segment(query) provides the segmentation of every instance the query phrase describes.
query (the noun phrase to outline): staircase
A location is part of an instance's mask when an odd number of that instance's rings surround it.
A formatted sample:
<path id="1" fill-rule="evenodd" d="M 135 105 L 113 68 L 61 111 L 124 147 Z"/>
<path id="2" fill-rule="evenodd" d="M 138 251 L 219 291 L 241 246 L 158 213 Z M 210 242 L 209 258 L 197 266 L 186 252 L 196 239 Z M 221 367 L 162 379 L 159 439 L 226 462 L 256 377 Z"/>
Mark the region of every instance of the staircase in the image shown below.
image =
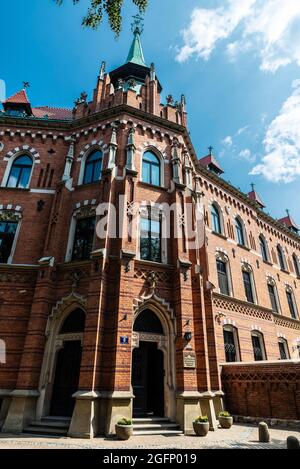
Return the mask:
<path id="1" fill-rule="evenodd" d="M 179 425 L 177 423 L 173 422 L 167 418 L 153 417 L 147 417 L 143 418 L 133 418 L 133 433 L 135 436 L 148 435 L 161 435 L 170 436 L 183 435 L 183 433 L 180 429 Z"/>
<path id="2" fill-rule="evenodd" d="M 39 421 L 32 421 L 24 428 L 23 433 L 42 436 L 59 436 L 63 437 L 67 436 L 70 424 L 71 419 L 62 417 L 46 417 Z"/>

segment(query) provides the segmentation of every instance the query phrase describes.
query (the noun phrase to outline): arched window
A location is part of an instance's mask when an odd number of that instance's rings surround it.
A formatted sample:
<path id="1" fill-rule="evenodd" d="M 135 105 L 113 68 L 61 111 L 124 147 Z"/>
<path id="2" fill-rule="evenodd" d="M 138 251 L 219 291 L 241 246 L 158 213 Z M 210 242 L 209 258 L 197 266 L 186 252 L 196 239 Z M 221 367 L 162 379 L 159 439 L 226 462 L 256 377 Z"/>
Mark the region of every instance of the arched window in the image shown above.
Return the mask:
<path id="1" fill-rule="evenodd" d="M 100 180 L 101 176 L 102 166 L 102 162 L 103 156 L 102 151 L 98 150 L 96 150 L 87 157 L 85 164 L 85 169 L 83 181 L 83 184 L 87 184 L 95 182 Z"/>
<path id="2" fill-rule="evenodd" d="M 60 334 L 75 333 L 84 332 L 85 326 L 85 313 L 79 308 L 77 308 L 67 316 L 60 330 Z"/>
<path id="3" fill-rule="evenodd" d="M 297 319 L 298 317 L 297 305 L 296 304 L 294 293 L 291 287 L 287 286 L 286 288 L 286 292 L 287 300 L 291 317 L 294 319 Z"/>
<path id="4" fill-rule="evenodd" d="M 261 332 L 257 331 L 252 331 L 251 336 L 252 340 L 253 352 L 255 361 L 259 361 L 266 360 L 266 354 L 265 350 L 263 334 Z"/>
<path id="5" fill-rule="evenodd" d="M 279 314 L 280 312 L 279 300 L 277 288 L 275 282 L 272 278 L 269 278 L 267 283 L 270 300 L 271 305 L 273 312 Z"/>
<path id="6" fill-rule="evenodd" d="M 215 205 L 217 204 L 213 204 L 211 209 L 212 225 L 212 229 L 215 233 L 222 234 L 222 226 L 220 213 L 219 208 Z"/>
<path id="7" fill-rule="evenodd" d="M 281 337 L 278 340 L 279 351 L 281 360 L 285 360 L 290 358 L 289 350 L 287 340 Z"/>
<path id="8" fill-rule="evenodd" d="M 282 248 L 279 244 L 277 247 L 277 252 L 279 265 L 281 269 L 282 270 L 286 271 L 286 265 L 285 256 Z"/>
<path id="9" fill-rule="evenodd" d="M 26 188 L 28 187 L 32 169 L 33 164 L 32 160 L 29 156 L 25 155 L 21 155 L 15 159 L 12 165 L 6 186 L 10 188 Z"/>
<path id="10" fill-rule="evenodd" d="M 262 258 L 264 262 L 269 262 L 269 258 L 268 251 L 267 242 L 264 236 L 262 235 L 259 236 L 259 241 Z"/>
<path id="11" fill-rule="evenodd" d="M 295 272 L 298 278 L 299 276 L 300 278 L 300 269 L 299 260 L 297 256 L 295 255 L 297 254 L 293 254 L 293 261 Z"/>
<path id="12" fill-rule="evenodd" d="M 223 328 L 224 346 L 225 350 L 226 362 L 235 362 L 240 361 L 240 354 L 239 347 L 238 332 L 236 328 L 230 325 L 225 325 Z"/>
<path id="13" fill-rule="evenodd" d="M 216 262 L 218 281 L 220 293 L 229 296 L 232 294 L 231 284 L 230 273 L 229 260 L 227 256 L 222 253 L 218 252 L 216 256 Z"/>
<path id="14" fill-rule="evenodd" d="M 13 256 L 17 238 L 18 231 L 20 227 L 20 216 L 16 212 L 3 210 L 5 211 L 0 211 L 0 264 L 8 264 L 12 263 Z"/>
<path id="15" fill-rule="evenodd" d="M 239 245 L 245 246 L 245 239 L 244 228 L 242 222 L 239 218 L 236 218 L 235 221 L 236 231 L 237 237 L 237 241 Z"/>
<path id="16" fill-rule="evenodd" d="M 242 265 L 242 272 L 244 288 L 246 299 L 247 301 L 251 303 L 255 303 L 256 301 L 255 289 L 253 273 L 251 266 L 246 263 Z"/>
<path id="17" fill-rule="evenodd" d="M 142 163 L 142 181 L 153 185 L 160 186 L 161 184 L 161 167 L 159 158 L 152 152 L 148 151 L 144 153 Z"/>

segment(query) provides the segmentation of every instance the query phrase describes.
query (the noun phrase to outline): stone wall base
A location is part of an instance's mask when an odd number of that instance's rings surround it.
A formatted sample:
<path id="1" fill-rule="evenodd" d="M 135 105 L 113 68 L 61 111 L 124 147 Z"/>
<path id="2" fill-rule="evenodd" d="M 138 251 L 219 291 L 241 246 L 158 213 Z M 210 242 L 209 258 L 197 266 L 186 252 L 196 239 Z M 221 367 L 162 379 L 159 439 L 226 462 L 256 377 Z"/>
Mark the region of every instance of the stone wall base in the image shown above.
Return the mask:
<path id="1" fill-rule="evenodd" d="M 10 396 L 10 400 L 9 407 L 7 410 L 7 414 L 2 428 L 2 432 L 9 433 L 21 433 L 29 421 L 35 420 L 36 412 L 36 404 L 39 393 L 38 391 L 14 390 Z"/>
<path id="2" fill-rule="evenodd" d="M 89 392 L 85 391 L 77 391 L 73 396 L 76 400 L 76 401 L 68 433 L 68 437 L 79 438 L 85 438 L 89 439 L 97 436 L 99 427 L 98 423 L 99 413 L 99 398 L 100 394 L 93 391 Z"/>
<path id="3" fill-rule="evenodd" d="M 110 436 L 115 435 L 115 425 L 120 419 L 124 418 L 131 419 L 132 417 L 132 402 L 134 397 L 132 392 L 122 391 L 115 391 L 110 393 L 101 393 L 100 405 L 99 418 L 99 432 L 106 436 Z"/>
<path id="4" fill-rule="evenodd" d="M 285 419 L 267 418 L 256 417 L 244 416 L 240 416 L 234 415 L 233 418 L 235 422 L 239 422 L 243 423 L 254 424 L 256 425 L 261 422 L 264 422 L 268 424 L 268 426 L 273 427 L 292 428 L 300 430 L 300 420 L 291 420 Z"/>

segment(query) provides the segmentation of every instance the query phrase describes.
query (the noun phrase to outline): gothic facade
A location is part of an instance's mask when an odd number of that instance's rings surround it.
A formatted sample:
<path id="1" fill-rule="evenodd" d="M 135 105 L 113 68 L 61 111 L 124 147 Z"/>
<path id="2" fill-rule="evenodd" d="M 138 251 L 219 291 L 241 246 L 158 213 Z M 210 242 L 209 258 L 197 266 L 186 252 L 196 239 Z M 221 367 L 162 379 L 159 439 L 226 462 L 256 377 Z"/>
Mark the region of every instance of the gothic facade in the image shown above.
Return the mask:
<path id="1" fill-rule="evenodd" d="M 98 434 L 113 435 L 115 423 L 122 417 L 162 421 L 187 433 L 191 432 L 193 419 L 201 414 L 209 416 L 211 429 L 217 428 L 217 413 L 227 405 L 237 413 L 248 412 L 241 404 L 238 382 L 248 365 L 257 370 L 268 364 L 293 367 L 287 381 L 293 381 L 299 407 L 300 383 L 300 241 L 297 225 L 289 214 L 281 220 L 276 220 L 266 213 L 255 188 L 246 195 L 226 182 L 211 149 L 206 157 L 199 159 L 190 140 L 184 95 L 177 103 L 169 95 L 166 104 L 160 104 L 162 88 L 153 65 L 147 67 L 142 51 L 139 25 L 134 29 L 134 38 L 126 64 L 107 74 L 103 62 L 91 102 L 84 92 L 77 101 L 73 110 L 32 106 L 25 88 L 5 101 L 0 116 L 0 397 L 0 422 L 3 432 L 22 432 L 53 428 L 77 437 L 92 437 Z M 288 416 L 300 419 L 298 404 Z M 250 412 L 254 414 L 265 411 L 252 407 Z"/>

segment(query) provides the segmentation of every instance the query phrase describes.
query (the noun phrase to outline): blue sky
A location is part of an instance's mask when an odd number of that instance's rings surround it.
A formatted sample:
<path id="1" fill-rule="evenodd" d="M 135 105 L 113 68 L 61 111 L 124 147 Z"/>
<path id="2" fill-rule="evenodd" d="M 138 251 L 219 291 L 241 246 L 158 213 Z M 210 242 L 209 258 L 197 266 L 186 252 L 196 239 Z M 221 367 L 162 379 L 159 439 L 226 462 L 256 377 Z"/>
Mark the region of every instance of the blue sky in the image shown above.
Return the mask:
<path id="1" fill-rule="evenodd" d="M 178 99 L 183 92 L 186 96 L 191 136 L 199 157 L 205 155 L 210 144 L 214 146 L 214 152 L 226 172 L 224 177 L 246 193 L 253 181 L 267 206 L 266 211 L 278 218 L 285 215 L 285 209 L 289 208 L 300 225 L 299 183 L 300 177 L 300 80 L 300 2 L 292 0 L 150 0 L 142 40 L 147 63 L 154 62 L 163 88 L 163 99 L 168 93 Z M 22 87 L 22 81 L 30 81 L 29 95 L 33 104 L 71 107 L 81 91 L 86 90 L 91 98 L 101 61 L 106 60 L 108 70 L 115 68 L 125 61 L 131 43 L 130 16 L 137 13 L 130 0 L 125 0 L 123 32 L 117 41 L 105 22 L 97 32 L 81 28 L 81 19 L 89 1 L 83 0 L 75 8 L 70 0 L 66 0 L 63 7 L 57 7 L 52 0 L 14 0 L 14 2 L 1 2 L 1 32 L 2 40 L 0 70 L 0 80 L 5 80 L 8 96 Z"/>

